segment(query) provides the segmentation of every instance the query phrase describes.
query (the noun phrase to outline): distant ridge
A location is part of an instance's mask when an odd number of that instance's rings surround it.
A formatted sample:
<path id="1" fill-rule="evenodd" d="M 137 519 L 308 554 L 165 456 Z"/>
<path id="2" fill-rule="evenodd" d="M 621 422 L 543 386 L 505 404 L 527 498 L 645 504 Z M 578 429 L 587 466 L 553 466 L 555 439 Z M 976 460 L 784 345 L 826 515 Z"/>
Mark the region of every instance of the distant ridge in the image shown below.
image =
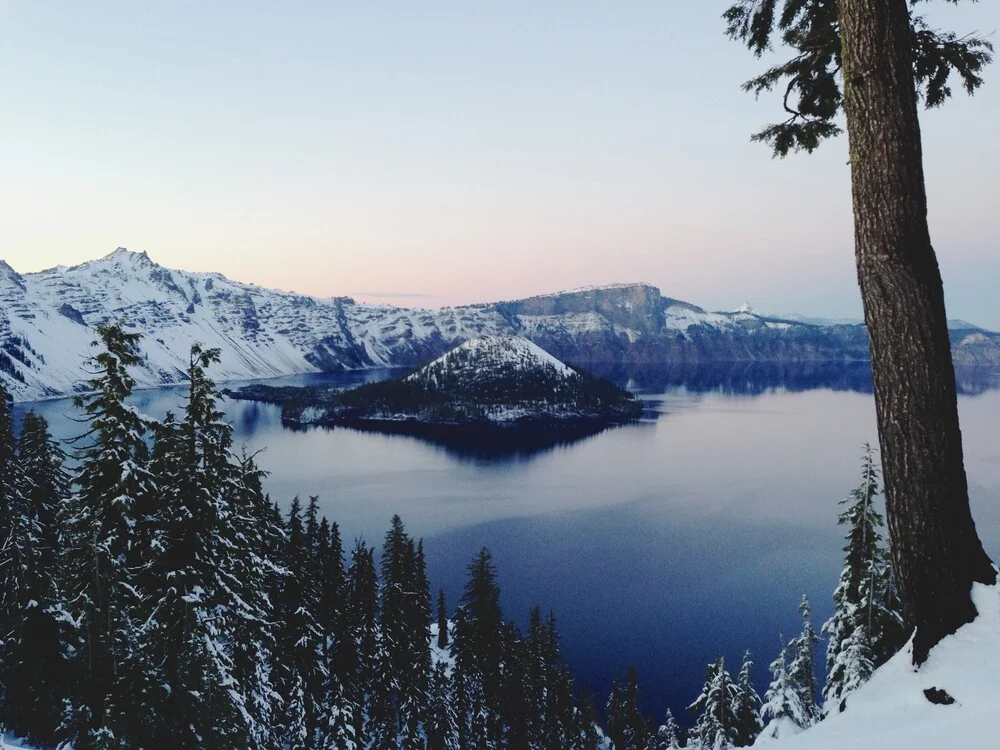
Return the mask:
<path id="1" fill-rule="evenodd" d="M 431 361 L 456 345 L 484 334 L 520 335 L 565 362 L 617 366 L 727 362 L 830 362 L 867 360 L 867 334 L 861 325 L 819 326 L 752 312 L 710 312 L 694 304 L 663 296 L 657 287 L 644 283 L 600 285 L 518 300 L 430 310 L 379 304 L 359 304 L 349 297 L 317 298 L 233 281 L 218 273 L 190 272 L 162 267 L 146 254 L 119 248 L 98 260 L 23 275 L 0 260 L 0 381 L 18 402 L 64 396 L 85 387 L 84 359 L 90 355 L 95 325 L 121 320 L 141 335 L 142 364 L 134 374 L 140 388 L 183 382 L 191 343 L 220 348 L 223 357 L 212 373 L 218 381 L 266 378 L 308 372 L 415 366 Z M 955 355 L 957 364 L 1000 365 L 1000 334 L 967 328 L 956 332 Z"/>

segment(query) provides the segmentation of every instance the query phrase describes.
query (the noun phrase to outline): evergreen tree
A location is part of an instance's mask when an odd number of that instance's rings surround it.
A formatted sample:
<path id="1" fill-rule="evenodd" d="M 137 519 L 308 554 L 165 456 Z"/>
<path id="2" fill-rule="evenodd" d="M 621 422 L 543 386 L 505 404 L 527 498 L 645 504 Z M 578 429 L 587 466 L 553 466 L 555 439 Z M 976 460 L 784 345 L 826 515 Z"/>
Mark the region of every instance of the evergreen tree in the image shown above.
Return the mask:
<path id="1" fill-rule="evenodd" d="M 437 623 L 438 627 L 437 642 L 438 648 L 442 650 L 448 648 L 448 622 L 447 613 L 444 590 L 439 588 L 437 604 Z"/>
<path id="2" fill-rule="evenodd" d="M 139 692 L 145 721 L 136 731 L 149 745 L 168 741 L 179 747 L 252 747 L 269 733 L 269 708 L 262 713 L 261 702 L 270 698 L 266 668 L 256 665 L 252 674 L 237 675 L 237 652 L 255 650 L 254 660 L 263 661 L 267 646 L 251 637 L 248 621 L 263 622 L 267 617 L 266 594 L 260 591 L 262 564 L 272 556 L 261 540 L 266 528 L 254 514 L 247 515 L 255 488 L 244 483 L 246 466 L 231 453 L 232 429 L 217 406 L 220 396 L 205 370 L 219 359 L 219 351 L 193 346 L 191 352 L 188 397 L 180 424 L 170 415 L 156 429 L 151 468 L 156 477 L 155 509 L 148 546 L 149 562 L 139 579 L 150 593 L 141 630 L 137 633 L 145 679 Z M 258 499 L 258 508 L 269 507 Z"/>
<path id="3" fill-rule="evenodd" d="M 602 745 L 597 708 L 589 691 L 585 685 L 581 685 L 578 699 L 577 730 L 575 739 L 571 746 L 575 750 L 598 750 Z"/>
<path id="4" fill-rule="evenodd" d="M 697 713 L 698 717 L 693 733 L 704 750 L 719 750 L 735 746 L 738 736 L 738 725 L 734 707 L 739 695 L 738 690 L 725 667 L 724 658 L 720 655 L 708 668 L 706 681 L 701 694 L 689 707 L 690 711 Z"/>
<path id="5" fill-rule="evenodd" d="M 677 750 L 681 747 L 680 740 L 680 729 L 669 707 L 666 712 L 665 721 L 657 730 L 655 738 L 654 750 Z"/>
<path id="6" fill-rule="evenodd" d="M 861 482 L 840 504 L 846 505 L 837 522 L 848 527 L 845 548 L 845 565 L 834 593 L 835 611 L 821 629 L 828 639 L 826 657 L 827 677 L 823 692 L 824 701 L 828 706 L 843 705 L 842 698 L 867 680 L 874 668 L 882 664 L 900 647 L 907 636 L 894 586 L 888 551 L 884 545 L 882 534 L 883 520 L 875 505 L 880 492 L 877 468 L 871 446 L 863 446 Z"/>
<path id="7" fill-rule="evenodd" d="M 939 106 L 952 94 L 950 75 L 956 72 L 968 93 L 982 85 L 981 71 L 992 60 L 992 43 L 979 36 L 936 31 L 914 8 L 918 0 L 737 0 L 725 14 L 729 36 L 742 42 L 759 58 L 779 39 L 794 55 L 744 84 L 749 92 L 783 90 L 786 119 L 753 137 L 770 143 L 779 156 L 799 147 L 811 152 L 822 140 L 841 132 L 838 118 L 843 111 L 849 142 L 854 214 L 856 266 L 869 336 L 876 408 L 895 571 L 910 622 L 915 626 L 912 654 L 914 665 L 923 664 L 932 646 L 978 615 L 970 594 L 974 581 L 994 585 L 998 575 L 978 536 L 970 509 L 957 406 L 955 378 L 941 275 L 929 232 L 918 105 Z"/>
<path id="8" fill-rule="evenodd" d="M 64 717 L 64 732 L 78 750 L 109 747 L 128 740 L 130 727 L 134 727 L 133 688 L 140 679 L 134 672 L 137 665 L 133 648 L 138 627 L 133 615 L 140 610 L 142 594 L 133 581 L 143 562 L 136 554 L 141 547 L 135 529 L 147 526 L 139 512 L 144 498 L 154 489 L 147 468 L 146 422 L 135 409 L 125 403 L 135 384 L 127 369 L 139 364 L 138 334 L 127 333 L 121 325 L 103 325 L 96 328 L 104 350 L 90 360 L 95 376 L 87 383 L 91 394 L 74 399 L 87 415 L 91 429 L 78 440 L 86 443 L 78 452 L 79 465 L 73 480 L 75 491 L 66 506 L 65 592 L 66 606 L 77 626 L 78 639 L 73 652 L 72 694 L 69 714 Z"/>
<path id="9" fill-rule="evenodd" d="M 625 683 L 615 680 L 606 707 L 607 725 L 606 729 L 607 735 L 616 750 L 645 750 L 650 740 L 647 724 L 641 714 L 638 703 L 639 697 L 636 669 L 630 666 Z"/>
<path id="10" fill-rule="evenodd" d="M 5 635 L 13 631 L 20 613 L 17 583 L 22 562 L 20 558 L 21 550 L 18 543 L 16 529 L 20 525 L 23 512 L 23 494 L 24 484 L 17 459 L 12 398 L 0 383 L 0 574 L 0 631 Z"/>
<path id="11" fill-rule="evenodd" d="M 796 690 L 798 690 L 806 722 L 805 726 L 810 725 L 819 719 L 819 712 L 815 676 L 815 650 L 818 640 L 811 623 L 811 610 L 807 597 L 803 595 L 799 608 L 803 621 L 803 630 L 799 637 L 790 644 L 792 661 L 789 665 L 789 675 Z"/>
<path id="12" fill-rule="evenodd" d="M 349 636 L 338 650 L 338 673 L 343 681 L 345 710 L 350 716 L 349 724 L 353 727 L 356 741 L 360 747 L 367 747 L 371 735 L 369 725 L 369 698 L 371 694 L 372 676 L 376 669 L 378 651 L 377 604 L 377 578 L 375 570 L 373 550 L 358 539 L 352 551 L 349 573 L 348 632 Z"/>
<path id="13" fill-rule="evenodd" d="M 470 742 L 494 746 L 501 740 L 502 724 L 498 710 L 502 702 L 503 618 L 499 600 L 499 589 L 496 583 L 496 570 L 488 550 L 483 548 L 467 569 L 468 575 L 456 620 L 452 651 L 455 658 L 456 683 L 461 683 L 468 705 L 462 708 L 467 710 Z M 460 715 L 460 729 L 464 718 Z"/>
<path id="14" fill-rule="evenodd" d="M 277 642 L 277 690 L 284 697 L 285 707 L 283 718 L 285 739 L 293 748 L 301 735 L 303 748 L 323 745 L 328 720 L 323 719 L 323 706 L 328 688 L 328 674 L 325 664 L 323 635 L 314 615 L 319 606 L 319 591 L 315 574 L 317 567 L 312 545 L 318 545 L 319 524 L 316 520 L 316 499 L 311 499 L 304 525 L 300 503 L 297 496 L 291 503 L 286 528 L 283 586 L 277 602 L 278 621 Z"/>
<path id="15" fill-rule="evenodd" d="M 24 415 L 17 451 L 18 475 L 23 484 L 19 487 L 4 484 L 10 475 L 9 454 L 0 447 L 0 473 L 5 475 L 0 493 L 7 493 L 3 507 L 11 516 L 13 523 L 4 542 L 4 567 L 11 566 L 4 579 L 4 631 L 0 656 L 0 683 L 3 695 L 3 723 L 17 734 L 43 745 L 54 744 L 56 726 L 53 718 L 61 712 L 67 676 L 65 646 L 72 633 L 60 596 L 58 558 L 60 533 L 57 521 L 57 506 L 68 494 L 68 477 L 63 468 L 64 454 L 49 434 L 47 421 L 32 411 Z M 9 435 L 4 393 L 0 390 L 0 445 L 5 445 Z"/>
<path id="16" fill-rule="evenodd" d="M 426 729 L 427 745 L 427 750 L 459 750 L 456 708 L 451 698 L 446 667 L 443 662 L 437 662 L 433 671 Z"/>
<path id="17" fill-rule="evenodd" d="M 762 728 L 759 713 L 762 701 L 753 686 L 751 671 L 753 667 L 749 650 L 744 655 L 742 667 L 736 681 L 736 694 L 733 707 L 733 712 L 736 724 L 736 730 L 735 743 L 737 747 L 745 747 L 753 745 Z"/>
<path id="18" fill-rule="evenodd" d="M 282 520 L 262 488 L 263 473 L 253 458 L 244 451 L 236 460 L 237 474 L 234 490 L 234 503 L 230 505 L 225 537 L 221 540 L 229 554 L 232 572 L 225 575 L 228 586 L 227 598 L 239 614 L 232 641 L 233 675 L 246 711 L 245 717 L 250 728 L 252 747 L 266 746 L 273 741 L 272 729 L 277 725 L 273 714 L 274 708 L 281 705 L 281 697 L 274 688 L 272 655 L 277 651 L 274 623 L 277 597 L 285 571 L 278 562 L 284 539 Z"/>
<path id="19" fill-rule="evenodd" d="M 773 680 L 765 694 L 761 711 L 761 720 L 765 726 L 763 731 L 768 737 L 777 738 L 790 731 L 794 732 L 806 727 L 809 723 L 801 699 L 800 693 L 791 678 L 789 668 L 789 645 L 783 643 L 779 656 L 769 665 Z"/>
<path id="20" fill-rule="evenodd" d="M 324 516 L 320 523 L 318 545 L 317 549 L 319 577 L 319 598 L 317 619 L 324 636 L 324 649 L 327 671 L 336 678 L 336 661 L 334 656 L 338 644 L 347 637 L 345 615 L 345 609 L 347 588 L 342 543 L 338 523 L 330 524 Z"/>
<path id="21" fill-rule="evenodd" d="M 808 599 L 803 595 L 799 610 L 803 618 L 803 629 L 801 635 L 784 645 L 776 660 L 771 664 L 772 682 L 764 697 L 761 718 L 765 726 L 763 732 L 772 738 L 789 731 L 799 731 L 810 726 L 821 717 L 816 701 L 816 689 L 814 671 L 814 650 L 818 640 L 811 625 Z"/>

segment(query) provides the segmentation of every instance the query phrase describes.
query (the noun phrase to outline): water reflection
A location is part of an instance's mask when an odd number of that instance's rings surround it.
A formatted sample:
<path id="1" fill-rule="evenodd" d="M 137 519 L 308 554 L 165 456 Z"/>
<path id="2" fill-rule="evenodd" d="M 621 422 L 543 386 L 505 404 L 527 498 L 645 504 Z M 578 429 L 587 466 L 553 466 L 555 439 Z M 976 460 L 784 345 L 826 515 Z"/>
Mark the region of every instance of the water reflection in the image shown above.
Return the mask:
<path id="1" fill-rule="evenodd" d="M 638 392 L 657 393 L 680 387 L 695 393 L 720 393 L 728 395 L 755 396 L 781 391 L 794 393 L 818 389 L 873 394 L 872 374 L 869 362 L 768 363 L 762 362 L 738 362 L 734 363 L 659 363 L 626 365 L 613 363 L 578 363 L 574 365 Z M 1000 369 L 985 367 L 956 367 L 957 391 L 963 395 L 977 395 L 1000 387 Z"/>
<path id="2" fill-rule="evenodd" d="M 610 429 L 627 429 L 632 423 L 607 425 L 588 423 L 542 429 L 522 427 L 439 426 L 414 422 L 382 423 L 376 426 L 360 421 L 356 424 L 331 426 L 322 425 L 308 426 L 285 424 L 287 429 L 298 432 L 346 430 L 362 434 L 378 434 L 412 438 L 439 449 L 446 455 L 458 461 L 479 465 L 492 465 L 524 462 L 561 448 L 566 448 L 594 437 Z"/>

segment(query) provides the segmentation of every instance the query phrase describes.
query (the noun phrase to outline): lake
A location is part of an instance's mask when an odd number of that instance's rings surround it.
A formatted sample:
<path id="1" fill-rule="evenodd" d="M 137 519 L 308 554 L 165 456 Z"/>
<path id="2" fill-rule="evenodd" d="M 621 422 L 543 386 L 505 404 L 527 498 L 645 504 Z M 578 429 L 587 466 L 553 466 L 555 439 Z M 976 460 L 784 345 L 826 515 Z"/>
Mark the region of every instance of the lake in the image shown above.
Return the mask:
<path id="1" fill-rule="evenodd" d="M 735 674 L 743 651 L 751 648 L 761 691 L 768 683 L 767 666 L 779 651 L 779 633 L 791 638 L 801 627 L 796 607 L 803 592 L 812 600 L 816 630 L 833 609 L 831 597 L 842 563 L 843 530 L 837 526 L 838 502 L 856 485 L 862 442 L 877 442 L 870 378 L 865 367 L 751 368 L 741 366 L 677 369 L 661 367 L 606 372 L 644 398 L 651 415 L 638 424 L 613 428 L 582 440 L 516 453 L 338 428 L 292 431 L 281 426 L 278 406 L 228 400 L 224 406 L 238 444 L 258 452 L 271 497 L 285 503 L 295 496 L 319 495 L 323 514 L 340 523 L 347 548 L 356 536 L 378 547 L 392 515 L 399 512 L 411 535 L 424 538 L 432 587 L 444 587 L 451 608 L 458 602 L 468 561 L 485 545 L 497 563 L 505 615 L 524 623 L 533 604 L 555 611 L 565 653 L 576 676 L 604 701 L 613 678 L 637 666 L 643 707 L 659 720 L 668 704 L 685 721 L 684 707 L 699 693 L 707 664 L 720 651 Z M 973 512 L 988 553 L 1000 560 L 1000 393 L 995 372 L 960 373 L 960 409 Z M 70 401 L 17 405 L 17 413 L 32 407 L 46 416 L 59 438 L 82 431 Z M 183 387 L 136 393 L 135 405 L 155 418 L 181 407 Z M 269 382 L 350 384 L 389 376 L 387 370 L 362 373 L 302 376 Z"/>

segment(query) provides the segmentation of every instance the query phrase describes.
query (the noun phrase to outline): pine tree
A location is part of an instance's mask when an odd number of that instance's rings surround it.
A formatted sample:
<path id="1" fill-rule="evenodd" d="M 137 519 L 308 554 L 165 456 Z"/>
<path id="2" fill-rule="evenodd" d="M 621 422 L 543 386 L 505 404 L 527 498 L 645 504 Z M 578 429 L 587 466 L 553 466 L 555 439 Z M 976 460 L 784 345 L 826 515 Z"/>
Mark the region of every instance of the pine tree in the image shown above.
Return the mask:
<path id="1" fill-rule="evenodd" d="M 658 727 L 655 738 L 655 743 L 653 746 L 655 750 L 677 750 L 681 747 L 680 740 L 680 729 L 669 707 L 666 712 L 664 723 Z"/>
<path id="2" fill-rule="evenodd" d="M 71 635 L 68 618 L 61 604 L 58 558 L 60 532 L 57 521 L 57 506 L 68 494 L 68 477 L 63 469 L 64 454 L 49 434 L 46 419 L 30 411 L 24 415 L 17 450 L 18 475 L 23 484 L 17 488 L 17 504 L 2 505 L 11 515 L 13 523 L 4 543 L 4 560 L 14 563 L 5 578 L 4 597 L 4 633 L 0 655 L 1 682 L 3 695 L 3 723 L 17 734 L 43 745 L 52 745 L 56 740 L 54 718 L 61 712 L 67 678 L 65 646 Z M 7 445 L 8 415 L 3 412 L 5 403 L 0 403 L 0 445 Z M 0 467 L 10 456 L 0 447 Z M 9 467 L 0 468 L 0 473 L 9 476 Z M 9 497 L 13 486 L 3 484 Z M 6 402 L 5 395 L 0 388 L 0 401 Z"/>
<path id="3" fill-rule="evenodd" d="M 137 731 L 149 745 L 168 740 L 179 747 L 252 747 L 269 733 L 269 709 L 262 713 L 261 703 L 269 698 L 267 668 L 261 673 L 264 645 L 251 637 L 250 621 L 264 622 L 268 613 L 265 596 L 259 589 L 261 571 L 270 555 L 260 537 L 267 529 L 250 509 L 255 488 L 244 484 L 246 466 L 231 453 L 232 432 L 217 405 L 220 396 L 205 369 L 218 360 L 219 351 L 194 345 L 191 351 L 188 398 L 180 424 L 170 414 L 156 430 L 151 468 L 157 479 L 148 564 L 140 577 L 145 589 L 152 594 L 147 603 L 144 623 L 137 635 L 146 677 L 141 696 L 145 721 Z M 253 674 L 237 675 L 237 652 L 255 650 Z M 257 499 L 258 510 L 269 506 Z"/>
<path id="4" fill-rule="evenodd" d="M 861 482 L 840 504 L 847 506 L 837 520 L 848 527 L 845 548 L 845 566 L 834 594 L 835 611 L 821 629 L 828 639 L 826 657 L 827 677 L 823 692 L 824 701 L 828 706 L 843 705 L 843 697 L 867 680 L 874 668 L 885 662 L 902 645 L 906 635 L 892 577 L 891 565 L 882 535 L 883 519 L 876 507 L 876 499 L 880 492 L 877 468 L 871 446 L 863 446 Z"/>
<path id="5" fill-rule="evenodd" d="M 738 733 L 737 717 L 734 712 L 734 704 L 738 696 L 738 691 L 725 667 L 724 658 L 720 655 L 708 668 L 706 681 L 701 694 L 690 706 L 689 710 L 699 715 L 693 732 L 703 749 L 717 750 L 732 747 L 736 744 Z"/>
<path id="6" fill-rule="evenodd" d="M 776 739 L 789 731 L 796 732 L 808 726 L 806 712 L 801 702 L 801 695 L 791 678 L 789 668 L 789 657 L 790 645 L 782 643 L 782 647 L 777 658 L 769 665 L 773 680 L 765 694 L 761 711 L 761 719 L 764 726 L 763 734 Z"/>
<path id="7" fill-rule="evenodd" d="M 607 718 L 606 733 L 616 750 L 645 750 L 651 739 L 647 725 L 639 709 L 639 692 L 635 667 L 629 667 L 625 683 L 615 679 L 605 709 Z"/>
<path id="8" fill-rule="evenodd" d="M 753 686 L 752 675 L 753 662 L 751 660 L 749 650 L 744 655 L 742 667 L 736 681 L 736 694 L 733 706 L 733 712 L 736 724 L 735 746 L 740 747 L 752 746 L 762 728 L 759 713 L 762 701 Z"/>
<path id="9" fill-rule="evenodd" d="M 599 730 L 599 719 L 597 709 L 592 696 L 585 685 L 581 685 L 578 699 L 577 726 L 577 731 L 575 739 L 571 746 L 575 750 L 598 750 L 602 745 L 601 736 Z"/>
<path id="10" fill-rule="evenodd" d="M 437 642 L 438 649 L 445 650 L 448 646 L 448 622 L 447 613 L 444 590 L 439 588 L 437 604 L 437 623 L 438 627 Z"/>
<path id="11" fill-rule="evenodd" d="M 820 715 L 817 699 L 815 675 L 815 650 L 818 640 L 811 623 L 811 610 L 807 597 L 803 595 L 799 608 L 803 621 L 803 630 L 799 637 L 790 644 L 792 660 L 789 666 L 789 674 L 793 684 L 799 693 L 806 723 L 804 727 L 810 725 L 819 719 Z"/>
<path id="12" fill-rule="evenodd" d="M 148 426 L 136 410 L 125 403 L 135 384 L 127 369 L 140 363 L 137 334 L 127 333 L 121 325 L 101 325 L 97 331 L 104 349 L 90 361 L 96 372 L 87 385 L 92 394 L 75 398 L 89 419 L 90 430 L 78 440 L 86 443 L 78 452 L 79 467 L 72 481 L 76 490 L 66 506 L 65 594 L 66 606 L 76 624 L 79 642 L 74 649 L 71 708 L 63 730 L 79 750 L 108 747 L 128 739 L 128 727 L 133 725 L 133 686 L 137 679 L 133 649 L 137 628 L 133 615 L 141 607 L 142 595 L 132 580 L 144 561 L 137 559 L 138 541 L 135 529 L 146 526 L 138 510 L 154 485 L 147 470 L 148 450 L 143 437 Z"/>
<path id="13" fill-rule="evenodd" d="M 438 662 L 435 666 L 433 671 L 426 729 L 427 745 L 427 750 L 459 750 L 456 708 L 451 698 L 446 667 L 443 662 Z"/>
<path id="14" fill-rule="evenodd" d="M 233 634 L 233 676 L 244 706 L 253 747 L 265 747 L 273 741 L 272 730 L 277 724 L 273 715 L 274 708 L 281 705 L 281 697 L 274 688 L 274 665 L 271 657 L 277 651 L 274 623 L 277 597 L 285 571 L 278 562 L 284 541 L 284 532 L 279 514 L 262 488 L 263 473 L 253 458 L 244 451 L 236 460 L 237 474 L 233 490 L 234 501 L 230 504 L 225 538 L 220 541 L 228 552 L 232 572 L 226 576 L 227 599 L 239 614 Z"/>
<path id="15" fill-rule="evenodd" d="M 803 595 L 799 609 L 803 619 L 803 629 L 801 634 L 784 645 L 777 659 L 771 664 L 772 682 L 765 695 L 760 717 L 765 725 L 764 733 L 770 737 L 777 737 L 782 733 L 799 731 L 810 726 L 820 718 L 820 712 L 816 702 L 816 690 L 814 670 L 814 651 L 818 640 L 811 625 L 808 599 Z"/>
<path id="16" fill-rule="evenodd" d="M 941 275 L 929 231 L 918 103 L 935 108 L 952 95 L 950 73 L 956 73 L 969 94 L 982 84 L 981 72 L 992 59 L 992 43 L 979 36 L 936 31 L 913 8 L 917 0 L 844 0 L 817 2 L 798 0 L 737 0 L 725 14 L 729 36 L 742 42 L 759 58 L 776 38 L 792 49 L 793 58 L 775 65 L 743 86 L 750 92 L 782 90 L 787 119 L 753 136 L 771 144 L 778 156 L 800 148 L 811 151 L 823 140 L 841 132 L 838 117 L 843 113 L 849 138 L 857 272 L 870 340 L 872 370 L 894 566 L 909 622 L 915 625 L 912 654 L 914 665 L 923 664 L 931 647 L 978 614 L 970 594 L 973 582 L 995 584 L 998 575 L 983 547 L 971 515 L 958 414 L 955 378 Z"/>
<path id="17" fill-rule="evenodd" d="M 345 639 L 337 654 L 338 666 L 337 672 L 343 682 L 345 711 L 350 713 L 349 725 L 354 728 L 355 740 L 361 748 L 367 746 L 371 737 L 369 722 L 369 700 L 371 693 L 372 676 L 376 670 L 378 650 L 377 605 L 377 579 L 374 563 L 373 550 L 358 539 L 352 551 L 349 578 L 349 597 L 347 617 L 349 637 Z"/>
<path id="18" fill-rule="evenodd" d="M 499 589 L 496 583 L 496 570 L 488 550 L 483 548 L 467 569 L 468 575 L 456 620 L 452 651 L 455 658 L 456 683 L 461 683 L 469 702 L 467 707 L 470 741 L 495 746 L 500 740 L 502 724 L 498 710 L 502 702 L 503 616 L 499 601 Z M 460 730 L 463 718 L 460 714 Z"/>
<path id="19" fill-rule="evenodd" d="M 318 609 L 320 600 L 314 546 L 318 546 L 319 525 L 316 519 L 316 499 L 312 497 L 304 524 L 300 502 L 297 496 L 291 503 L 286 530 L 283 586 L 278 598 L 277 662 L 279 666 L 275 687 L 285 700 L 283 722 L 288 743 L 303 734 L 303 747 L 322 746 L 328 721 L 323 719 L 323 706 L 328 688 L 328 672 L 325 665 L 323 634 L 314 614 Z"/>

